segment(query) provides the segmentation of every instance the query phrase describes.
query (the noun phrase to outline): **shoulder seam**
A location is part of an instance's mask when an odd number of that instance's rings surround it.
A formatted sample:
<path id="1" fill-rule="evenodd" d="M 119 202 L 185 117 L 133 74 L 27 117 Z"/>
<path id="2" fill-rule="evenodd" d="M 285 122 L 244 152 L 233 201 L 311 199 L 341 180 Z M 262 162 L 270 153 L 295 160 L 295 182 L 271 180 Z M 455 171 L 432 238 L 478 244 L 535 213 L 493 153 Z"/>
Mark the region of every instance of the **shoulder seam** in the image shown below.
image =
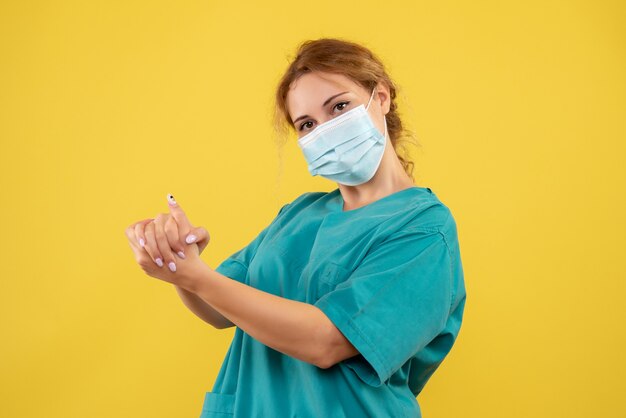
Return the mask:
<path id="1" fill-rule="evenodd" d="M 453 262 L 453 258 L 452 253 L 449 246 L 446 235 L 443 232 L 439 231 L 438 232 L 442 237 L 446 247 L 448 253 L 450 274 L 449 280 L 450 292 L 450 299 L 448 312 L 449 316 L 452 311 L 454 299 L 455 299 L 456 295 L 454 291 L 454 285 Z"/>

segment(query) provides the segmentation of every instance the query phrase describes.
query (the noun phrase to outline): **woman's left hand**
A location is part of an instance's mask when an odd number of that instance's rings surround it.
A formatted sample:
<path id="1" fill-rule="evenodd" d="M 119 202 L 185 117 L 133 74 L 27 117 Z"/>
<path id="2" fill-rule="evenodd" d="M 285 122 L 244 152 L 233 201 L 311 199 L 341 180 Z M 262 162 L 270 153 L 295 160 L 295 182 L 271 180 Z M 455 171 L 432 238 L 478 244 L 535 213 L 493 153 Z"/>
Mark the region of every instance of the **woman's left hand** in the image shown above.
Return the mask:
<path id="1" fill-rule="evenodd" d="M 173 255 L 174 242 L 169 243 L 169 239 L 179 240 L 178 231 L 194 228 L 190 225 L 178 225 L 171 211 L 178 211 L 176 218 L 186 221 L 186 216 L 177 203 L 174 207 L 170 204 L 170 213 L 160 213 L 154 218 L 148 218 L 130 225 L 126 230 L 126 235 L 136 261 L 145 273 L 152 277 L 159 279 L 191 291 L 198 279 L 201 270 L 208 267 L 199 256 L 199 249 L 197 243 L 185 244 L 185 259 Z M 146 241 L 143 248 L 137 238 L 136 232 L 138 224 L 142 224 Z M 161 267 L 155 263 L 150 254 L 162 254 L 164 262 Z"/>

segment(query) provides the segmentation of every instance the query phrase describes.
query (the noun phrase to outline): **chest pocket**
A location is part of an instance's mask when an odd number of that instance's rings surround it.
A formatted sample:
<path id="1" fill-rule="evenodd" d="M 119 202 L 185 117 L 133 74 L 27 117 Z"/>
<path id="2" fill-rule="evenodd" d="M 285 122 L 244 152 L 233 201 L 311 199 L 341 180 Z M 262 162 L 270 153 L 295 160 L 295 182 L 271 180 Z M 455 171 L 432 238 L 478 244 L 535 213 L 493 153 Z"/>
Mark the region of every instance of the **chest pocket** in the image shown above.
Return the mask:
<path id="1" fill-rule="evenodd" d="M 305 291 L 306 295 L 305 300 L 310 303 L 314 303 L 325 294 L 334 290 L 336 286 L 349 278 L 351 271 L 343 266 L 331 261 L 324 261 L 316 265 L 312 262 L 307 265 L 302 272 L 300 283 L 301 289 Z"/>

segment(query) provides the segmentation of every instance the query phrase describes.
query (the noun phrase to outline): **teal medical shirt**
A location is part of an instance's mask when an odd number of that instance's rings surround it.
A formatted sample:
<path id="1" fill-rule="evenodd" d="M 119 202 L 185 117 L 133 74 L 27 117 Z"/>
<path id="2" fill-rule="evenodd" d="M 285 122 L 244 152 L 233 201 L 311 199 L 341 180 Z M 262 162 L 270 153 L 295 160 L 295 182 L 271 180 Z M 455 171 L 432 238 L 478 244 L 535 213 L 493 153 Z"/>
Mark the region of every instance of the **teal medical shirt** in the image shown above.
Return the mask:
<path id="1" fill-rule="evenodd" d="M 223 261 L 215 270 L 226 276 L 261 290 L 286 298 L 312 304 L 321 309 L 360 353 L 325 369 L 284 354 L 265 345 L 237 327 L 232 341 L 211 392 L 206 392 L 200 418 L 249 417 L 293 418 L 422 417 L 416 397 L 451 349 L 460 330 L 466 297 L 456 224 L 450 211 L 429 188 L 412 186 L 353 210 L 344 211 L 341 191 L 304 193 L 282 207 L 272 222 L 247 245 Z"/>

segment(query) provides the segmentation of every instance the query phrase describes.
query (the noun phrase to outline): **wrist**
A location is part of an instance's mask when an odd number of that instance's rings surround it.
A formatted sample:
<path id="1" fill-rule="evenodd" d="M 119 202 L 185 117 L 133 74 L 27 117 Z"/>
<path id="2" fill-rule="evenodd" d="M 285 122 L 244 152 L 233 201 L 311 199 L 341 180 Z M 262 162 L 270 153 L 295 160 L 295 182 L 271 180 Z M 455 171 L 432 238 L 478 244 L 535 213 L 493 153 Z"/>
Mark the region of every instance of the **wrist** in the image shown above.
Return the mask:
<path id="1" fill-rule="evenodd" d="M 197 294 L 202 288 L 206 283 L 208 276 L 212 270 L 208 265 L 203 262 L 196 264 L 189 276 L 185 281 L 185 285 L 180 287 L 183 287 L 190 292 Z"/>

